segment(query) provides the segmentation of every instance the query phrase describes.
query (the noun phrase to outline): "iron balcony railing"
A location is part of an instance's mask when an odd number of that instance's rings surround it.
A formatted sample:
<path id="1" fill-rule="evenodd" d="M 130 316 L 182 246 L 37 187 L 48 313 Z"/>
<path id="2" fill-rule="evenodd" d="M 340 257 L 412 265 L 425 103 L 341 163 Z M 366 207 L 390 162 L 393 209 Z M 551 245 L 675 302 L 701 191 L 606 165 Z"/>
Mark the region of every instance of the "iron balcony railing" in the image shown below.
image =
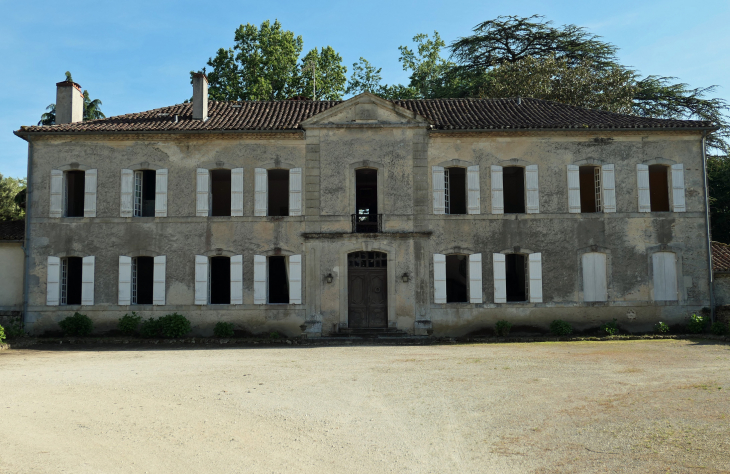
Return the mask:
<path id="1" fill-rule="evenodd" d="M 352 233 L 382 233 L 382 214 L 351 214 L 352 228 Z"/>

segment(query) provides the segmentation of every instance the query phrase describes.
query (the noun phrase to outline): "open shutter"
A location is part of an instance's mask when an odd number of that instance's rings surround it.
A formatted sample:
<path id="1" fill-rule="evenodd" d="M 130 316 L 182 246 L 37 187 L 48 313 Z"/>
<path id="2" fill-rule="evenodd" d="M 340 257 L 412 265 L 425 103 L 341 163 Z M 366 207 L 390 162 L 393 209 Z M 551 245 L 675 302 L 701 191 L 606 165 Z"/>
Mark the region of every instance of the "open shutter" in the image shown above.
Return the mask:
<path id="1" fill-rule="evenodd" d="M 649 181 L 649 169 L 648 165 L 642 164 L 637 164 L 637 176 L 638 198 L 638 212 L 651 212 Z"/>
<path id="2" fill-rule="evenodd" d="M 530 165 L 525 167 L 526 197 L 526 213 L 539 213 L 539 201 L 538 178 L 538 165 Z"/>
<path id="3" fill-rule="evenodd" d="M 469 289 L 470 303 L 483 303 L 482 292 L 482 254 L 469 254 Z"/>
<path id="4" fill-rule="evenodd" d="M 491 167 L 491 200 L 492 214 L 504 214 L 503 180 L 503 169 L 501 166 L 493 165 Z"/>
<path id="5" fill-rule="evenodd" d="M 85 185 L 84 208 L 84 217 L 96 217 L 97 186 L 97 170 L 95 169 L 85 170 Z"/>
<path id="6" fill-rule="evenodd" d="M 542 286 L 542 272 L 541 253 L 529 254 L 529 301 L 533 303 L 540 303 L 543 301 Z"/>
<path id="7" fill-rule="evenodd" d="M 161 169 L 156 171 L 155 196 L 155 217 L 167 217 L 168 207 L 167 201 L 168 183 L 168 169 Z"/>
<path id="8" fill-rule="evenodd" d="M 132 217 L 133 213 L 134 195 L 133 197 L 134 183 L 134 174 L 133 170 L 123 169 L 121 170 L 120 217 Z"/>
<path id="9" fill-rule="evenodd" d="M 266 304 L 267 300 L 267 260 L 266 256 L 260 255 L 254 255 L 254 304 Z"/>
<path id="10" fill-rule="evenodd" d="M 302 255 L 293 255 L 289 257 L 289 300 L 290 304 L 302 304 Z"/>
<path id="11" fill-rule="evenodd" d="M 506 303 L 506 255 L 499 253 L 495 253 L 493 256 L 494 291 L 494 303 Z"/>
<path id="12" fill-rule="evenodd" d="M 230 304 L 234 304 L 238 305 L 243 304 L 243 255 L 235 255 L 230 258 Z"/>
<path id="13" fill-rule="evenodd" d="M 302 168 L 294 168 L 289 171 L 289 216 L 302 216 Z"/>
<path id="14" fill-rule="evenodd" d="M 433 214 L 445 214 L 445 191 L 444 168 L 439 166 L 433 166 L 432 169 L 433 202 Z"/>
<path id="15" fill-rule="evenodd" d="M 588 302 L 607 301 L 606 259 L 606 254 L 593 252 L 594 253 L 587 253 L 582 255 L 583 289 L 584 301 Z"/>
<path id="16" fill-rule="evenodd" d="M 467 169 L 468 202 L 467 210 L 468 214 L 480 214 L 481 207 L 480 204 L 480 180 L 479 165 L 469 166 Z"/>
<path id="17" fill-rule="evenodd" d="M 603 194 L 603 211 L 606 213 L 616 213 L 615 180 L 614 164 L 607 164 L 602 166 L 602 171 L 601 182 Z"/>
<path id="18" fill-rule="evenodd" d="M 446 256 L 443 254 L 434 254 L 434 303 L 447 303 L 446 282 Z"/>
<path id="19" fill-rule="evenodd" d="M 206 305 L 208 302 L 208 267 L 209 261 L 208 257 L 200 255 L 195 255 L 195 299 L 194 304 L 199 305 Z"/>
<path id="20" fill-rule="evenodd" d="M 95 258 L 94 256 L 89 256 L 82 259 L 82 288 L 81 305 L 94 305 L 94 280 Z"/>
<path id="21" fill-rule="evenodd" d="M 654 298 L 655 301 L 678 301 L 677 290 L 676 254 L 672 252 L 657 252 L 652 255 L 653 268 Z"/>
<path id="22" fill-rule="evenodd" d="M 254 216 L 267 216 L 267 210 L 267 170 L 262 168 L 255 168 L 255 183 Z"/>
<path id="23" fill-rule="evenodd" d="M 673 211 L 676 212 L 686 212 L 685 197 L 684 175 L 683 164 L 678 164 L 671 165 L 672 181 Z"/>
<path id="24" fill-rule="evenodd" d="M 235 168 L 231 170 L 231 216 L 243 216 L 243 204 L 244 172 L 243 168 Z"/>
<path id="25" fill-rule="evenodd" d="M 58 218 L 62 217 L 63 211 L 63 171 L 57 170 L 51 170 L 50 189 L 50 200 L 49 217 L 54 218 Z"/>
<path id="26" fill-rule="evenodd" d="M 50 306 L 58 306 L 60 302 L 60 281 L 61 263 L 59 257 L 49 256 L 47 259 L 47 297 L 46 304 Z"/>
<path id="27" fill-rule="evenodd" d="M 165 305 L 166 301 L 165 297 L 166 283 L 166 256 L 156 256 L 153 261 L 153 305 Z"/>
<path id="28" fill-rule="evenodd" d="M 131 305 L 131 287 L 132 265 L 132 258 L 127 256 L 119 256 L 119 269 L 118 292 L 118 305 Z"/>
<path id="29" fill-rule="evenodd" d="M 197 191 L 196 212 L 196 216 L 204 217 L 209 215 L 209 172 L 207 169 L 197 168 Z"/>
<path id="30" fill-rule="evenodd" d="M 567 165 L 568 195 L 569 213 L 581 213 L 580 185 L 579 167 L 578 165 Z"/>

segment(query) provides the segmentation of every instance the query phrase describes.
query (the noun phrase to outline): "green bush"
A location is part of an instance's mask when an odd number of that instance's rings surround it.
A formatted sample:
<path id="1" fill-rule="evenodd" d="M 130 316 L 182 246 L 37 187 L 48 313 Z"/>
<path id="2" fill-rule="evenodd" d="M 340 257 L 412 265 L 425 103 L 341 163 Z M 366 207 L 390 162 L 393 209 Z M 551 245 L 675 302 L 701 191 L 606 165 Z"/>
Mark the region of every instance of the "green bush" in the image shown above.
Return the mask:
<path id="1" fill-rule="evenodd" d="M 222 322 L 217 322 L 214 328 L 214 336 L 219 338 L 228 337 L 232 337 L 234 334 L 234 326 L 232 323 Z"/>
<path id="2" fill-rule="evenodd" d="M 730 333 L 730 326 L 720 321 L 717 321 L 712 324 L 710 329 L 713 334 L 718 335 L 724 335 Z"/>
<path id="3" fill-rule="evenodd" d="M 573 330 L 572 326 L 568 322 L 561 320 L 553 320 L 550 325 L 550 331 L 553 335 L 560 336 L 564 336 L 572 334 Z"/>
<path id="4" fill-rule="evenodd" d="M 664 333 L 668 333 L 670 330 L 670 328 L 666 323 L 662 322 L 658 322 L 654 327 L 654 332 L 660 334 Z"/>
<path id="5" fill-rule="evenodd" d="M 181 315 L 176 313 L 170 314 L 161 317 L 158 321 L 162 337 L 167 338 L 179 338 L 184 336 L 191 331 L 191 325 L 188 319 Z"/>
<path id="6" fill-rule="evenodd" d="M 6 338 L 5 332 L 3 327 L 4 326 L 0 325 L 0 343 L 2 343 Z"/>
<path id="7" fill-rule="evenodd" d="M 22 323 L 18 321 L 16 321 L 5 328 L 5 332 L 7 339 L 14 339 L 19 338 L 25 335 Z"/>
<path id="8" fill-rule="evenodd" d="M 618 328 L 617 319 L 614 318 L 611 322 L 606 323 L 601 326 L 601 330 L 605 331 L 608 335 L 612 336 L 618 333 L 619 329 Z"/>
<path id="9" fill-rule="evenodd" d="M 269 336 L 270 339 L 278 339 L 282 337 L 277 331 L 274 331 L 270 333 Z"/>
<path id="10" fill-rule="evenodd" d="M 694 314 L 690 317 L 690 321 L 687 326 L 687 330 L 691 333 L 700 333 L 704 330 L 706 323 L 706 318 Z"/>
<path id="11" fill-rule="evenodd" d="M 132 312 L 132 315 L 126 314 L 118 320 L 118 329 L 122 334 L 127 335 L 132 335 L 136 334 L 138 328 L 142 320 L 141 316 L 137 315 L 136 312 Z"/>
<path id="12" fill-rule="evenodd" d="M 511 329 L 512 325 L 509 321 L 503 320 L 499 320 L 495 325 L 495 332 L 497 336 L 503 337 L 508 336 Z"/>
<path id="13" fill-rule="evenodd" d="M 88 316 L 76 312 L 73 316 L 68 317 L 59 322 L 59 326 L 66 336 L 88 336 L 93 330 L 93 324 L 91 320 Z"/>
<path id="14" fill-rule="evenodd" d="M 158 337 L 160 332 L 160 326 L 159 321 L 154 318 L 150 318 L 150 319 L 143 321 L 139 327 L 139 331 L 142 337 L 151 338 Z"/>

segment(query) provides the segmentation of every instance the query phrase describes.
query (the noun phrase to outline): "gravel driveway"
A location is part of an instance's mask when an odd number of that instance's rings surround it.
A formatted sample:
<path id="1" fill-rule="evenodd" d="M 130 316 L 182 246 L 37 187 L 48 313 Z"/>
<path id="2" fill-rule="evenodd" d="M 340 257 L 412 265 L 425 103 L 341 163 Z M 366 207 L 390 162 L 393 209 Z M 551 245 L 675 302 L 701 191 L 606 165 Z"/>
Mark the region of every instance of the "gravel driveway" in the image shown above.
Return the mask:
<path id="1" fill-rule="evenodd" d="M 464 473 L 669 472 L 730 472 L 730 345 L 714 343 L 666 340 L 654 341 L 413 346 L 376 346 L 202 349 L 102 349 L 11 350 L 0 352 L 0 473 L 258 473 L 267 472 L 322 473 Z"/>

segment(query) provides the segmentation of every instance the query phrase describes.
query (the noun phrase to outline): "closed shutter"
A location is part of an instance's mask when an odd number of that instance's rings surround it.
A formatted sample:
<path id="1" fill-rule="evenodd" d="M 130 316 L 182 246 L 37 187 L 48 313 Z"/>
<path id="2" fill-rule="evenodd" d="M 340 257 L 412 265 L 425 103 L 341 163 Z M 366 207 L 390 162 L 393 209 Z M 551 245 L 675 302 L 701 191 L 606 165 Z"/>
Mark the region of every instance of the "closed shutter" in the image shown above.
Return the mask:
<path id="1" fill-rule="evenodd" d="M 684 174 L 683 164 L 675 164 L 671 166 L 672 180 L 673 212 L 686 212 L 685 197 Z"/>
<path id="2" fill-rule="evenodd" d="M 443 254 L 434 254 L 434 303 L 439 304 L 447 302 L 446 281 L 446 256 Z"/>
<path id="3" fill-rule="evenodd" d="M 89 256 L 82 259 L 82 288 L 81 305 L 88 305 L 86 306 L 94 305 L 94 282 L 95 256 Z"/>
<path id="4" fill-rule="evenodd" d="M 161 169 L 156 171 L 155 202 L 155 217 L 167 217 L 168 207 L 167 199 L 168 185 L 168 169 Z"/>
<path id="5" fill-rule="evenodd" d="M 254 216 L 266 216 L 268 203 L 267 200 L 267 169 L 257 168 L 255 170 L 255 183 Z"/>
<path id="6" fill-rule="evenodd" d="M 527 198 L 526 213 L 539 213 L 539 201 L 538 178 L 538 165 L 530 165 L 525 167 L 526 196 Z"/>
<path id="7" fill-rule="evenodd" d="M 468 202 L 467 210 L 468 214 L 480 214 L 481 207 L 480 204 L 480 180 L 479 165 L 469 166 L 467 169 Z"/>
<path id="8" fill-rule="evenodd" d="M 131 290 L 132 268 L 132 258 L 127 256 L 119 256 L 119 269 L 118 292 L 118 305 L 131 305 Z"/>
<path id="9" fill-rule="evenodd" d="M 482 254 L 469 254 L 469 293 L 470 303 L 475 303 L 479 304 L 483 302 L 482 291 Z"/>
<path id="10" fill-rule="evenodd" d="M 302 216 L 302 168 L 294 168 L 289 171 L 289 216 Z"/>
<path id="11" fill-rule="evenodd" d="M 569 213 L 581 213 L 580 185 L 579 166 L 575 165 L 567 165 L 568 195 Z"/>
<path id="12" fill-rule="evenodd" d="M 230 304 L 236 304 L 238 305 L 243 304 L 243 255 L 235 255 L 230 258 Z"/>
<path id="13" fill-rule="evenodd" d="M 209 215 L 209 172 L 207 169 L 197 168 L 197 185 L 196 216 L 204 217 Z"/>
<path id="14" fill-rule="evenodd" d="M 266 304 L 267 300 L 267 260 L 266 256 L 260 255 L 254 255 L 254 304 Z"/>
<path id="15" fill-rule="evenodd" d="M 588 302 L 607 301 L 606 255 L 605 253 L 583 253 L 582 260 L 583 284 L 583 289 L 584 301 Z"/>
<path id="16" fill-rule="evenodd" d="M 494 291 L 494 303 L 506 303 L 506 255 L 499 253 L 495 253 L 493 256 Z"/>
<path id="17" fill-rule="evenodd" d="M 543 301 L 542 288 L 542 274 L 541 253 L 529 254 L 529 299 L 531 303 L 540 303 Z"/>
<path id="18" fill-rule="evenodd" d="M 657 252 L 652 255 L 653 269 L 654 297 L 654 301 L 678 301 L 676 262 L 676 254 L 672 252 Z"/>
<path id="19" fill-rule="evenodd" d="M 445 214 L 445 191 L 444 168 L 439 166 L 433 166 L 432 169 L 433 202 L 433 214 Z"/>
<path id="20" fill-rule="evenodd" d="M 293 255 L 289 257 L 289 300 L 290 304 L 302 304 L 302 255 Z"/>
<path id="21" fill-rule="evenodd" d="M 194 304 L 199 305 L 206 305 L 208 302 L 208 267 L 209 261 L 208 257 L 200 255 L 195 255 L 195 297 Z"/>
<path id="22" fill-rule="evenodd" d="M 607 164 L 602 166 L 602 177 L 603 205 L 603 211 L 606 213 L 616 213 L 615 177 L 614 166 L 613 164 Z"/>
<path id="23" fill-rule="evenodd" d="M 51 170 L 50 187 L 50 200 L 49 217 L 54 218 L 60 218 L 63 214 L 63 172 L 59 170 Z"/>
<path id="24" fill-rule="evenodd" d="M 97 186 L 97 170 L 95 169 L 85 170 L 85 184 L 84 207 L 84 217 L 96 217 Z"/>
<path id="25" fill-rule="evenodd" d="M 648 165 L 642 164 L 637 164 L 637 176 L 638 198 L 638 212 L 651 212 L 649 181 L 649 169 Z"/>
<path id="26" fill-rule="evenodd" d="M 47 299 L 46 304 L 50 306 L 58 306 L 60 303 L 60 284 L 61 262 L 59 257 L 49 256 L 47 259 Z"/>
<path id="27" fill-rule="evenodd" d="M 166 256 L 155 256 L 153 262 L 153 305 L 165 305 L 166 301 Z"/>
<path id="28" fill-rule="evenodd" d="M 243 204 L 244 172 L 243 168 L 235 168 L 231 170 L 231 216 L 243 216 Z"/>
<path id="29" fill-rule="evenodd" d="M 120 208 L 120 217 L 132 217 L 133 213 L 134 197 L 133 193 L 134 189 L 134 174 L 133 170 L 125 169 L 121 169 Z"/>
<path id="30" fill-rule="evenodd" d="M 503 170 L 501 166 L 493 165 L 491 167 L 491 200 L 492 214 L 504 214 L 503 178 Z"/>

